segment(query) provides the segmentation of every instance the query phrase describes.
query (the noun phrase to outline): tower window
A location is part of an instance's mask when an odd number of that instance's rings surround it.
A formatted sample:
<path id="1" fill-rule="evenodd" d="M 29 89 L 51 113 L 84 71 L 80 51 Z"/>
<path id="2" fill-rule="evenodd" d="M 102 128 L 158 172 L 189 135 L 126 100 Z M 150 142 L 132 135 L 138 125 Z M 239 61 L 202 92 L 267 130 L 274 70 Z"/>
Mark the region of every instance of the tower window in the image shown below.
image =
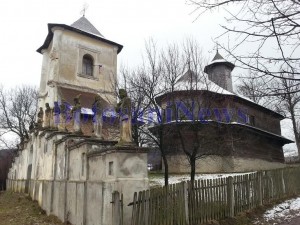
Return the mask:
<path id="1" fill-rule="evenodd" d="M 89 55 L 85 55 L 83 56 L 82 67 L 82 74 L 84 75 L 93 76 L 93 58 Z"/>

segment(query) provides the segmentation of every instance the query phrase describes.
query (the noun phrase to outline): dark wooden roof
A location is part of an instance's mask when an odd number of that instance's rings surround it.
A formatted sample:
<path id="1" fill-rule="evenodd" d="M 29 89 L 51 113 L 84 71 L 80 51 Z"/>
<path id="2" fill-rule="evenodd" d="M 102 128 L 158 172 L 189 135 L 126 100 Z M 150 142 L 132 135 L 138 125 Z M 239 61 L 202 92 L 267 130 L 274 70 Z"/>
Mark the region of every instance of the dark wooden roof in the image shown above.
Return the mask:
<path id="1" fill-rule="evenodd" d="M 225 98 L 232 98 L 234 102 L 235 101 L 239 102 L 243 104 L 246 104 L 250 106 L 258 109 L 264 112 L 268 112 L 269 113 L 275 117 L 281 119 L 285 119 L 285 117 L 279 113 L 276 112 L 260 105 L 237 95 L 233 93 L 234 94 L 230 95 L 219 93 L 213 91 L 205 90 L 179 90 L 177 91 L 169 92 L 164 94 L 157 97 L 156 98 L 157 103 L 160 105 L 161 105 L 161 103 L 164 98 L 168 98 L 172 95 L 174 94 L 185 95 L 191 95 L 195 96 L 199 94 L 204 94 L 222 97 Z"/>

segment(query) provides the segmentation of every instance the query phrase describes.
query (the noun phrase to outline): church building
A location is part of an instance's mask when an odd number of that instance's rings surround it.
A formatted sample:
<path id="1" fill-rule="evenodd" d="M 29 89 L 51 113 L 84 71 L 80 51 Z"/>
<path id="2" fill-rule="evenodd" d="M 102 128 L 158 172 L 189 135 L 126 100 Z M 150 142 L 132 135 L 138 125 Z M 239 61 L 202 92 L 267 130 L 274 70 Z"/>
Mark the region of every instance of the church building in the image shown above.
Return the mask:
<path id="1" fill-rule="evenodd" d="M 169 172 L 178 173 L 190 172 L 190 165 L 194 160 L 196 163 L 196 172 L 237 172 L 263 170 L 284 167 L 284 156 L 282 146 L 292 142 L 292 141 L 282 136 L 281 133 L 280 121 L 286 117 L 278 113 L 253 102 L 249 99 L 237 94 L 233 90 L 232 77 L 231 73 L 235 66 L 223 58 L 218 51 L 210 64 L 206 66 L 204 70 L 204 76 L 196 74 L 192 71 L 188 71 L 177 80 L 174 91 L 166 93 L 156 98 L 157 101 L 164 111 L 164 121 L 163 126 L 164 134 L 163 141 L 168 160 Z M 162 126 L 158 125 L 151 128 L 152 134 L 157 135 Z M 205 75 L 209 79 L 203 79 Z"/>

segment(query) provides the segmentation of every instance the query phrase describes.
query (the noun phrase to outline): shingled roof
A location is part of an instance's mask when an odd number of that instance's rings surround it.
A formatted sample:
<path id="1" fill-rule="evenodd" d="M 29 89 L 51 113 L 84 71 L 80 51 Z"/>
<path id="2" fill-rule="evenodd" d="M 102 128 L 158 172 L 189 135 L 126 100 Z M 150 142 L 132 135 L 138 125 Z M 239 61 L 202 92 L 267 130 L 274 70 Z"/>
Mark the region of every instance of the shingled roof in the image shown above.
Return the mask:
<path id="1" fill-rule="evenodd" d="M 104 37 L 91 23 L 88 19 L 85 19 L 87 18 L 83 16 L 80 18 L 72 24 L 71 23 L 71 27 L 73 27 L 86 32 L 98 35 L 102 37 Z"/>

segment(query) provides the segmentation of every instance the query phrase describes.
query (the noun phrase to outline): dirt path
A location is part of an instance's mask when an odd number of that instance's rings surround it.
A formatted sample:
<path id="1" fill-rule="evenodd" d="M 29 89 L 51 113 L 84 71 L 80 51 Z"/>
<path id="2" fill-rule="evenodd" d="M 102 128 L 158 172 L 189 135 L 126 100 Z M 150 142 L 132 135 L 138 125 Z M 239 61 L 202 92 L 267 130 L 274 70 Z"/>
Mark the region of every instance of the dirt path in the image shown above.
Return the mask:
<path id="1" fill-rule="evenodd" d="M 23 194 L 18 193 L 4 192 L 0 192 L 0 225 L 63 225 L 63 223 L 59 221 L 56 217 L 52 216 L 47 216 L 43 210 L 39 207 L 37 203 L 30 200 L 30 198 Z"/>
<path id="2" fill-rule="evenodd" d="M 284 222 L 277 225 L 300 225 L 300 216 L 297 217 L 293 218 L 292 220 L 288 222 Z"/>

